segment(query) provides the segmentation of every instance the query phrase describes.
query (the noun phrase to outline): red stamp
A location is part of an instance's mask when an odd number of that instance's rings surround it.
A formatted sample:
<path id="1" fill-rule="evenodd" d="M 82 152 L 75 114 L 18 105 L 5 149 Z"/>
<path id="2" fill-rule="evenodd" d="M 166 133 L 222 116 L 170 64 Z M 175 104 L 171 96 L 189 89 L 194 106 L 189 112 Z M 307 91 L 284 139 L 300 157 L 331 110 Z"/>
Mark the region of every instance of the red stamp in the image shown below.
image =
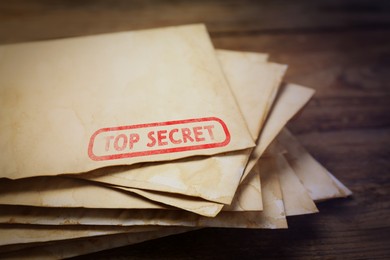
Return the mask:
<path id="1" fill-rule="evenodd" d="M 91 136 L 88 148 L 88 154 L 91 159 L 96 161 L 117 159 L 180 152 L 193 150 L 208 149 L 226 146 L 230 141 L 230 134 L 226 125 L 221 119 L 214 117 L 180 120 L 154 123 L 104 128 L 98 130 Z"/>

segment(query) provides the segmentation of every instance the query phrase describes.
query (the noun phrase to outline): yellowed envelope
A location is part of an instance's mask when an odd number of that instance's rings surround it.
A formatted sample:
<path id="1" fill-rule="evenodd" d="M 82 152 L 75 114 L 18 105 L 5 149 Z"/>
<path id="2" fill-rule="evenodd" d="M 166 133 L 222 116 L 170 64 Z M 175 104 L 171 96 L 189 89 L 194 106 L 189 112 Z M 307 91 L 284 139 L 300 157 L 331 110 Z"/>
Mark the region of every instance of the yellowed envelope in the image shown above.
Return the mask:
<path id="1" fill-rule="evenodd" d="M 342 197 L 347 197 L 352 195 L 354 193 L 349 189 L 342 183 L 333 175 L 329 172 L 328 173 L 329 177 L 331 177 L 334 182 L 340 191 L 341 191 Z"/>
<path id="2" fill-rule="evenodd" d="M 312 157 L 291 133 L 285 128 L 278 136 L 277 140 L 284 146 L 287 152 L 285 156 L 297 176 L 308 191 L 312 199 L 316 201 L 324 200 L 332 198 L 345 197 L 350 195 L 353 193 L 337 180 L 337 184 L 335 181 L 335 177 L 330 174 L 325 168 Z"/>
<path id="3" fill-rule="evenodd" d="M 50 208 L 5 206 L 1 207 L 0 222 L 5 223 L 33 224 L 38 225 L 63 225 L 76 224 L 83 225 L 134 226 L 156 225 L 163 226 L 215 227 L 257 228 L 286 228 L 287 226 L 282 198 L 282 194 L 277 173 L 273 169 L 273 165 L 269 163 L 271 161 L 259 159 L 261 160 L 252 170 L 260 175 L 263 194 L 256 199 L 263 200 L 263 211 L 236 212 L 232 211 L 222 211 L 215 218 L 206 217 L 184 211 L 176 210 L 143 209 L 137 210 L 121 210 L 85 209 L 63 208 L 60 210 L 57 208 Z"/>
<path id="4" fill-rule="evenodd" d="M 9 198 L 14 198 L 13 203 L 7 203 L 10 204 L 16 204 L 29 205 L 23 202 L 33 198 L 32 194 L 26 191 L 26 193 L 24 193 L 24 188 L 21 188 L 18 196 L 13 196 L 12 193 L 9 196 Z M 83 202 L 85 203 L 89 199 L 93 200 L 93 203 L 97 203 L 96 197 L 95 193 L 91 193 L 91 196 L 87 197 L 84 198 Z M 117 203 L 114 199 L 112 202 L 103 204 L 106 205 L 101 207 L 107 207 L 107 205 L 109 205 L 108 207 L 119 207 L 115 205 Z M 41 194 L 44 194 L 44 187 L 51 187 L 51 185 L 47 185 L 43 184 L 42 183 L 41 188 L 36 189 L 41 191 Z M 254 201 L 250 198 L 245 200 L 243 199 L 238 199 L 238 201 Z M 301 107 L 306 101 L 306 100 L 305 96 L 302 97 L 304 97 L 302 101 L 301 102 Z M 54 200 L 58 202 L 58 200 L 55 200 L 56 194 L 57 193 L 53 193 L 52 196 L 54 197 L 50 200 Z M 288 95 L 286 94 L 291 92 L 289 91 L 285 91 L 282 95 Z M 3 194 L 0 198 L 0 203 L 2 198 L 6 198 L 3 192 Z M 9 189 L 12 190 L 15 188 L 11 188 L 10 184 L 8 184 Z M 17 200 L 18 198 L 21 202 L 18 203 L 14 200 Z M 54 206 L 65 206 L 63 205 L 55 204 Z M 285 100 L 289 100 L 289 98 L 285 97 L 287 98 L 282 98 Z M 43 206 L 40 204 L 34 204 L 37 206 Z M 37 201 L 41 200 L 40 196 L 39 198 L 38 196 Z M 245 202 L 243 203 L 241 202 L 241 205 L 246 205 Z M 270 115 L 276 115 L 279 113 L 274 113 Z M 47 194 L 46 192 L 45 196 L 49 196 L 48 192 Z M 62 192 L 66 192 L 66 190 L 62 190 Z M 290 96 L 295 98 L 295 95 Z M 86 203 L 83 207 L 87 206 Z M 312 91 L 310 90 L 306 90 L 310 92 Z M 275 106 L 275 110 L 277 107 L 279 106 Z M 58 185 L 60 185 L 60 182 L 58 182 Z M 96 193 L 98 194 L 104 194 L 102 193 Z M 251 204 L 256 204 L 256 202 L 255 202 Z M 78 207 L 81 204 L 77 204 Z M 288 102 L 285 104 L 289 104 Z M 39 196 L 39 192 L 37 195 Z M 68 196 L 72 196 L 71 194 Z M 282 128 L 282 126 L 279 127 Z M 73 206 L 75 206 L 74 203 Z M 1 193 L 1 188 L 0 191 Z M 4 205 L 4 200 L 3 203 Z M 72 202 L 67 202 L 70 203 Z"/>
<path id="5" fill-rule="evenodd" d="M 277 174 L 279 178 L 282 193 L 286 216 L 290 216 L 314 213 L 318 212 L 317 208 L 304 187 L 296 176 L 294 172 L 282 154 L 277 154 L 278 150 L 274 149 L 275 140 L 267 151 L 271 150 L 268 157 L 261 160 L 266 161 L 270 164 L 269 169 Z M 35 208 L 5 207 L 0 207 L 0 223 L 9 223 L 11 220 L 20 224 L 41 224 L 58 225 L 79 223 L 79 220 L 72 220 L 65 217 L 61 220 L 54 218 L 59 209 L 52 209 L 50 214 L 39 215 L 45 212 L 41 210 L 34 211 Z M 256 208 L 260 204 L 262 210 L 262 200 L 257 199 L 261 190 L 246 183 L 249 179 L 254 178 L 260 183 L 257 172 L 253 171 L 244 181 L 240 186 L 245 194 L 244 198 L 251 198 L 251 199 L 236 202 L 234 206 L 242 208 Z M 123 210 L 113 210 L 115 211 L 106 212 L 105 219 L 114 218 L 118 218 L 119 215 L 123 215 Z M 72 211 L 65 211 L 67 217 L 71 218 L 82 214 L 82 210 L 75 210 L 72 215 Z M 100 216 L 98 210 L 90 212 L 88 215 L 93 215 Z M 104 222 L 100 224 L 112 224 L 109 222 Z M 245 205 L 249 203 L 257 204 L 255 205 Z"/>
<path id="6" fill-rule="evenodd" d="M 253 169 L 256 172 L 260 173 L 263 205 L 263 211 L 236 212 L 230 211 L 222 211 L 220 214 L 213 218 L 200 217 L 197 226 L 205 227 L 230 227 L 251 228 L 274 229 L 287 228 L 287 224 L 281 189 L 281 188 L 277 174 L 271 169 L 272 165 L 269 164 L 267 160 L 260 159 Z"/>
<path id="7" fill-rule="evenodd" d="M 262 153 L 261 157 L 271 157 L 277 154 L 284 154 L 287 152 L 285 148 L 279 143 L 277 139 L 278 138 L 274 139 L 267 149 Z"/>
<path id="8" fill-rule="evenodd" d="M 171 228 L 168 227 L 161 230 L 148 232 L 143 232 L 132 234 L 120 234 L 73 241 L 60 241 L 53 244 L 41 246 L 20 252 L 20 248 L 15 248 L 19 251 L 4 255 L 8 258 L 15 257 L 18 259 L 27 254 L 31 260 L 33 258 L 40 259 L 54 259 L 75 256 L 107 249 L 131 244 L 164 236 L 168 233 L 171 234 Z M 313 202 L 310 198 L 305 189 L 294 174 L 291 168 L 283 157 L 283 155 L 277 155 L 273 154 L 274 158 L 267 158 L 267 160 L 273 160 L 272 165 L 278 174 L 281 186 L 281 190 L 283 195 L 283 201 L 287 216 L 298 215 L 318 212 Z M 178 228 L 172 228 L 176 231 L 185 232 Z M 251 174 L 248 178 L 253 175 Z"/>
<path id="9" fill-rule="evenodd" d="M 269 62 L 264 62 L 267 56 L 259 53 L 218 50 L 216 52 L 218 59 L 227 79 L 250 132 L 254 141 L 258 139 L 260 131 L 264 123 L 264 119 L 267 115 L 270 107 L 274 100 L 273 94 L 277 91 L 288 66 Z"/>
<path id="10" fill-rule="evenodd" d="M 16 180 L 0 179 L 0 205 L 19 205 L 43 207 L 67 207 L 104 208 L 166 208 L 168 207 L 123 190 L 120 190 L 95 184 L 90 184 L 88 181 L 58 176 L 41 176 L 39 177 L 25 178 Z"/>
<path id="11" fill-rule="evenodd" d="M 219 58 L 227 64 L 224 70 L 227 71 L 228 78 L 233 81 L 233 88 L 239 96 L 238 100 L 241 101 L 241 106 L 246 112 L 247 121 L 249 120 L 248 116 L 261 118 L 265 112 L 265 105 L 268 101 L 263 99 L 271 94 L 273 89 L 277 88 L 286 67 L 282 65 L 264 63 L 264 55 L 253 53 L 245 53 L 226 51 L 217 51 Z M 180 198 L 174 195 L 165 198 L 163 194 L 157 193 L 151 193 L 147 191 L 128 189 L 131 191 L 152 199 L 160 201 L 164 203 L 209 216 L 214 216 L 222 207 L 222 205 L 209 202 L 190 197 L 184 197 Z M 47 189 L 45 186 L 50 187 L 57 187 L 58 185 L 49 185 L 54 179 L 45 179 L 44 183 L 38 184 L 41 189 L 44 184 L 44 189 L 40 190 L 38 201 L 47 201 L 51 198 L 41 198 Z M 31 193 L 27 194 L 27 200 L 22 199 L 23 195 L 19 191 L 18 196 L 21 196 L 22 205 L 29 205 L 28 202 L 32 200 Z M 260 125 L 250 127 L 253 136 L 258 134 Z M 4 204 L 13 204 L 17 203 L 15 200 L 16 196 L 11 196 L 12 202 L 8 203 L 6 201 L 9 197 L 5 196 L 3 200 Z M 63 204 L 70 206 L 81 206 L 78 202 L 68 202 L 65 200 Z M 252 205 L 257 207 L 246 209 L 249 210 L 259 210 L 261 206 L 254 203 L 250 204 L 246 203 L 247 206 Z M 244 101 L 253 99 L 254 96 L 261 102 L 250 104 Z M 251 186 L 259 189 L 260 183 L 253 179 Z M 103 207 L 118 207 L 118 203 L 114 202 L 105 204 L 111 205 Z M 246 70 L 250 69 L 246 74 L 237 76 L 237 72 L 241 73 L 243 68 Z M 236 153 L 225 155 L 225 161 L 230 159 Z M 56 198 L 54 206 L 61 206 Z M 137 204 L 133 207 L 127 206 L 133 208 L 144 208 Z M 12 187 L 8 187 L 3 191 L 12 191 Z M 235 207 L 232 209 L 241 210 L 247 210 L 239 207 Z M 84 198 L 85 207 L 92 207 L 86 203 Z M 80 191 L 80 185 L 78 185 L 76 190 Z M 69 197 L 67 194 L 63 194 L 64 198 Z M 65 189 L 58 192 L 66 193 Z M 96 207 L 95 201 L 91 206 Z M 97 194 L 102 194 L 103 190 L 99 188 L 101 192 Z M 231 63 L 235 60 L 235 66 Z M 109 170 L 104 174 L 110 174 Z M 107 197 L 103 200 L 107 203 Z M 165 169 L 162 166 L 158 169 Z M 37 187 L 32 190 L 39 190 Z M 245 201 L 242 198 L 238 201 Z M 209 167 L 209 162 L 205 164 Z M 71 182 L 67 179 L 66 183 Z M 89 194 L 88 190 L 84 191 Z M 252 119 L 252 122 L 257 121 Z M 45 206 L 50 206 L 44 203 Z M 96 190 L 97 188 L 91 189 Z"/>
<path id="12" fill-rule="evenodd" d="M 207 218 L 197 216 L 197 221 L 193 224 L 203 226 L 235 227 L 258 228 L 286 228 L 287 224 L 285 216 L 280 187 L 277 175 L 271 169 L 272 165 L 271 165 L 265 161 L 261 163 L 262 167 L 257 166 L 253 169 L 259 172 L 263 180 L 264 200 L 264 212 L 222 212 L 217 218 Z M 31 227 L 29 232 L 25 229 L 21 229 L 20 233 L 24 234 L 23 241 L 29 240 L 39 232 L 38 229 Z M 49 256 L 58 251 L 63 252 L 60 248 L 64 246 L 63 244 L 57 244 L 57 246 L 53 245 L 48 245 Z M 44 249 L 48 247 L 38 247 L 35 251 L 41 256 L 46 256 L 47 251 Z M 66 227 L 63 232 L 60 232 L 61 235 L 54 236 L 52 239 L 56 240 L 61 237 L 70 232 Z M 170 220 L 179 225 L 183 224 L 180 219 L 174 218 Z M 137 238 L 143 237 L 140 232 L 140 235 L 129 236 L 129 238 L 133 237 L 138 242 Z M 72 243 L 64 245 L 74 245 L 71 241 L 63 241 L 66 243 Z M 14 251 L 14 256 L 19 256 L 21 252 L 15 253 Z M 34 242 L 43 240 L 41 238 L 37 238 Z M 161 232 L 156 232 L 156 234 L 160 234 L 164 232 L 162 228 Z M 17 227 L 13 229 L 19 231 Z M 45 227 L 39 228 L 45 230 Z M 108 233 L 113 232 L 110 229 Z M 24 232 L 29 233 L 26 236 Z M 188 213 L 184 213 L 184 215 L 188 215 Z M 157 221 L 155 217 L 153 221 Z M 127 230 L 124 226 L 123 230 Z M 155 227 L 149 227 L 152 229 Z"/>
<path id="13" fill-rule="evenodd" d="M 160 227 L 150 226 L 117 227 L 115 226 L 94 226 L 90 225 L 62 226 L 36 225 L 4 225 L 0 225 L 0 246 L 15 244 L 31 243 L 61 240 L 95 236 L 128 232 L 141 232 L 158 230 Z"/>
<path id="14" fill-rule="evenodd" d="M 291 216 L 307 214 L 315 213 L 319 212 L 314 202 L 311 198 L 306 189 L 302 184 L 287 161 L 281 153 L 272 157 L 268 157 L 272 162 L 278 175 L 281 186 L 283 197 L 283 201 L 286 213 L 287 216 Z"/>
<path id="15" fill-rule="evenodd" d="M 250 174 L 254 163 L 262 156 L 266 157 L 275 155 L 276 153 L 285 152 L 285 149 L 274 139 L 277 134 L 289 120 L 305 105 L 314 93 L 312 89 L 307 88 L 293 84 L 285 85 L 276 101 L 267 121 L 269 125 L 265 125 L 259 138 L 257 141 L 256 146 L 252 153 L 241 182 L 243 184 Z M 241 205 L 247 205 L 243 208 L 249 208 L 248 203 L 254 202 L 250 198 L 249 191 L 258 192 L 262 190 L 258 188 L 252 189 L 239 189 L 237 195 L 237 199 L 234 199 L 232 204 L 226 208 L 237 210 L 244 207 Z M 267 155 L 265 151 L 270 151 Z M 272 141 L 272 147 L 269 147 Z M 291 110 L 287 110 L 289 106 Z M 241 195 L 242 191 L 245 195 Z M 287 183 L 283 182 L 281 185 Z"/>
<path id="16" fill-rule="evenodd" d="M 168 225 L 234 227 L 259 228 L 286 228 L 287 226 L 281 192 L 277 174 L 272 169 L 272 164 L 266 162 L 270 160 L 260 160 L 259 164 L 253 170 L 258 171 L 262 178 L 262 185 L 264 204 L 264 212 L 223 212 L 215 218 L 211 218 L 203 217 L 189 213 L 177 211 L 145 210 L 141 210 L 137 212 L 133 211 L 131 215 L 131 219 L 127 219 L 127 222 L 121 221 L 117 218 L 109 218 L 105 221 L 110 221 L 112 226 L 121 223 L 122 227 L 113 228 L 110 226 L 96 227 L 98 226 L 87 226 L 83 225 L 78 228 L 71 226 L 73 228 L 52 226 L 42 226 L 28 225 L 23 227 L 16 225 L 9 225 L 8 228 L 3 228 L 6 232 L 2 233 L 3 238 L 10 236 L 12 238 L 16 236 L 15 239 L 2 239 L 2 244 L 5 245 L 15 243 L 37 242 L 63 239 L 67 237 L 71 238 L 77 236 L 87 237 L 89 233 L 92 237 L 104 233 L 104 229 L 107 228 L 106 234 L 114 234 L 123 229 L 122 233 L 127 232 L 132 228 L 131 231 L 135 232 L 143 230 L 148 231 L 148 226 L 132 227 L 123 227 L 125 224 L 137 225 L 137 221 L 143 222 L 143 225 Z M 77 220 L 73 219 L 81 225 L 84 221 L 91 222 L 99 221 L 99 215 L 93 214 L 90 219 L 84 214 Z M 59 220 L 58 213 L 52 216 Z M 155 226 L 149 226 L 150 230 L 154 230 Z M 21 215 L 22 218 L 26 218 L 26 215 Z M 56 229 L 55 235 L 51 232 Z M 16 211 L 21 209 L 15 207 Z M 44 218 L 48 220 L 54 218 Z M 172 214 L 163 214 L 168 212 Z M 76 233 L 73 229 L 77 229 Z"/>
<path id="17" fill-rule="evenodd" d="M 13 196 L 12 193 L 9 196 L 9 198 L 14 198 L 13 202 L 6 204 L 16 204 L 29 205 L 23 202 L 25 201 L 29 201 L 29 197 L 31 200 L 33 197 L 31 193 L 27 192 L 28 191 L 27 189 L 25 194 L 23 187 L 19 192 L 19 196 Z M 94 204 L 98 201 L 95 198 L 95 193 L 90 193 L 93 194 L 89 197 L 84 198 L 84 204 L 88 198 L 92 199 Z M 116 201 L 112 201 L 111 203 L 104 203 L 105 207 L 107 207 L 107 205 L 111 205 L 108 207 L 119 207 L 117 206 L 116 205 Z M 247 199 L 238 199 L 238 201 L 242 201 L 240 205 L 246 205 L 245 201 L 253 201 L 253 200 L 249 198 Z M 41 194 L 44 194 L 44 186 L 49 187 L 52 185 L 47 185 L 43 184 L 42 183 L 41 188 L 37 188 L 37 190 L 41 190 Z M 307 101 L 304 97 L 301 103 L 301 107 Z M 0 196 L 0 204 L 2 197 L 6 199 L 3 192 L 3 196 Z M 288 95 L 286 94 L 291 92 L 289 91 L 285 91 L 283 95 Z M 8 184 L 9 189 L 11 190 L 15 189 Z M 33 204 L 37 206 L 42 206 L 42 204 Z M 83 207 L 90 207 L 86 203 Z M 49 196 L 51 194 L 46 193 L 45 196 Z M 41 200 L 40 196 L 39 198 L 38 196 L 37 201 Z M 62 205 L 56 204 L 53 206 L 60 206 Z M 290 100 L 286 96 L 285 100 Z M 15 201 L 19 199 L 21 202 L 17 202 Z M 57 196 L 53 193 L 54 198 L 53 199 Z M 276 115 L 279 113 L 274 113 L 272 114 Z M 62 190 L 62 192 L 66 192 L 66 190 Z M 2 204 L 5 204 L 4 200 L 3 200 Z M 80 206 L 80 203 L 75 205 Z M 290 96 L 294 98 L 294 95 Z M 60 182 L 58 182 L 58 185 L 60 185 Z M 253 203 L 251 204 L 257 204 L 255 203 L 257 202 Z M 103 194 L 101 193 L 96 193 L 99 194 Z M 275 110 L 277 107 L 276 105 Z M 73 206 L 75 206 L 74 203 Z M 290 103 L 285 103 L 288 104 Z M 280 128 L 282 127 L 281 125 Z"/>
<path id="18" fill-rule="evenodd" d="M 131 188 L 135 188 L 183 194 L 198 197 L 225 204 L 230 204 L 242 174 L 243 167 L 246 163 L 250 152 L 249 148 L 245 151 L 234 152 L 205 159 L 185 159 L 163 164 L 143 165 L 142 168 L 136 167 L 128 168 L 122 167 L 114 172 L 106 169 L 100 169 L 92 172 L 80 174 L 75 177 Z M 247 122 L 252 122 L 249 128 L 253 138 L 257 140 L 262 122 L 268 107 L 268 100 L 279 84 L 287 66 L 271 63 L 258 62 L 260 54 L 250 53 L 246 54 L 230 51 L 217 51 L 224 72 L 231 86 L 232 91 L 236 97 L 240 108 Z M 145 191 L 143 196 L 160 202 L 171 201 L 154 195 Z M 242 67 L 246 68 L 246 73 L 242 74 Z"/>
<path id="19" fill-rule="evenodd" d="M 227 83 L 204 25 L 190 25 L 175 27 L 56 40 L 0 46 L 0 141 L 2 153 L 0 160 L 0 176 L 13 179 L 41 175 L 55 175 L 65 173 L 78 173 L 113 165 L 129 165 L 142 162 L 165 161 L 197 155 L 210 155 L 253 147 L 254 143 Z"/>
<path id="20" fill-rule="evenodd" d="M 230 205 L 224 205 L 222 211 L 259 211 L 263 210 L 263 205 L 261 197 L 262 197 L 261 187 L 260 176 L 259 172 L 253 171 L 240 183 L 233 200 Z"/>
<path id="21" fill-rule="evenodd" d="M 278 94 L 278 96 L 261 132 L 259 139 L 257 140 L 255 149 L 253 149 L 251 156 L 247 164 L 242 178 L 245 178 L 249 173 L 260 157 L 286 124 L 310 99 L 314 93 L 314 90 L 309 88 L 290 83 L 283 86 Z"/>
<path id="22" fill-rule="evenodd" d="M 126 233 L 93 237 L 82 239 L 74 239 L 48 243 L 44 245 L 36 245 L 36 243 L 24 244 L 20 244 L 0 253 L 0 258 L 13 259 L 36 259 L 43 260 L 68 258 L 115 248 L 140 243 L 146 241 L 194 230 L 194 228 L 178 227 L 164 227 L 166 228 L 155 231 L 131 233 Z"/>

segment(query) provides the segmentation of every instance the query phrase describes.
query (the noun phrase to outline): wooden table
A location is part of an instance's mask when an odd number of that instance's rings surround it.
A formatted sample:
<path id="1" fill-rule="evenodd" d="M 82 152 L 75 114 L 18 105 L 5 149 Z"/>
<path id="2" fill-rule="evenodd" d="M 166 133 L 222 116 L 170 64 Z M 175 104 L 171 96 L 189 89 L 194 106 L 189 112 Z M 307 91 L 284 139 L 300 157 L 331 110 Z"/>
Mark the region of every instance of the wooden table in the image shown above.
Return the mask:
<path id="1" fill-rule="evenodd" d="M 288 218 L 289 230 L 205 229 L 99 253 L 83 258 L 135 258 L 158 259 L 209 258 L 236 259 L 240 258 L 359 259 L 390 259 L 390 141 L 390 86 L 390 1 L 315 1 L 303 0 L 299 1 L 4 1 L 0 2 L 0 44 L 84 35 L 194 23 L 206 23 L 216 48 L 270 53 L 270 61 L 289 64 L 286 81 L 309 86 L 317 90 L 315 97 L 301 114 L 289 126 L 313 155 L 354 192 L 353 198 L 319 203 L 320 214 Z"/>

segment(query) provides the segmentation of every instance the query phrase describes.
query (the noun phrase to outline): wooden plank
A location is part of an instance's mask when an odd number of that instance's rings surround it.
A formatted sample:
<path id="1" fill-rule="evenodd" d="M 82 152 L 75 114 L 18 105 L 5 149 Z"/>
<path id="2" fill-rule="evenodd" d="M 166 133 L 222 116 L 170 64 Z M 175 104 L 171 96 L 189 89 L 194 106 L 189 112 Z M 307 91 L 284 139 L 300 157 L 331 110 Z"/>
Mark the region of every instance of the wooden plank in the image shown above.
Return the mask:
<path id="1" fill-rule="evenodd" d="M 128 1 L 124 0 L 110 1 L 99 0 L 95 1 L 40 1 L 17 0 L 15 1 L 0 1 L 0 42 L 4 43 L 84 35 L 127 30 L 141 29 L 182 24 L 205 22 L 213 36 L 229 35 L 253 35 L 265 33 L 291 33 L 302 31 L 310 32 L 320 30 L 325 31 L 344 30 L 364 28 L 371 29 L 379 27 L 388 29 L 390 25 L 390 18 L 388 14 L 390 3 L 385 1 L 351 0 L 341 2 L 336 0 L 308 1 L 254 1 L 250 0 L 236 1 L 232 0 L 222 1 L 182 1 Z"/>

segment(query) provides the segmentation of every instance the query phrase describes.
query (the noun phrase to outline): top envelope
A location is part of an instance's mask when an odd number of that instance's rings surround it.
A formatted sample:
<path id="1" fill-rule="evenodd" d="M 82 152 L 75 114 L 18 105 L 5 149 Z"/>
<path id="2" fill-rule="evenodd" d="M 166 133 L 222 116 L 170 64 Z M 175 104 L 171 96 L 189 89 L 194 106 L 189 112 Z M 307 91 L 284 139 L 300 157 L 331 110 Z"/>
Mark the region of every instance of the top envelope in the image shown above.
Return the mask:
<path id="1" fill-rule="evenodd" d="M 14 179 L 39 175 L 55 175 L 65 173 L 78 173 L 113 165 L 129 165 L 134 163 L 169 160 L 198 155 L 209 155 L 252 147 L 254 144 L 219 65 L 211 42 L 203 24 L 176 27 L 47 41 L 0 46 L 0 146 L 2 153 L 0 160 L 0 176 Z"/>

